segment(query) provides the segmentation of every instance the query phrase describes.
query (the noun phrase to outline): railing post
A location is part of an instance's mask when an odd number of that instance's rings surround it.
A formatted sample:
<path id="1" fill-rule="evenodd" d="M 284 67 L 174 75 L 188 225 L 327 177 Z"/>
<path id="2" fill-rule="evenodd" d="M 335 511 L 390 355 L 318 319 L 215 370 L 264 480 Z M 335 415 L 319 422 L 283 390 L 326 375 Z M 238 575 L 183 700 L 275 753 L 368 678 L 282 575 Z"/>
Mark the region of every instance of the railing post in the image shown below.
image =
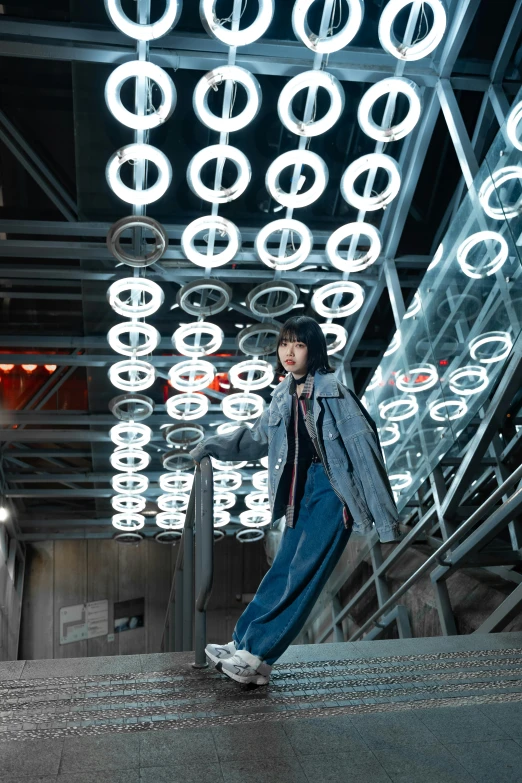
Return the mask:
<path id="1" fill-rule="evenodd" d="M 171 606 L 171 616 L 174 626 L 174 651 L 179 652 L 184 649 L 183 630 L 183 580 L 185 565 L 185 561 L 183 570 L 177 570 L 175 574 L 175 598 Z"/>
<path id="2" fill-rule="evenodd" d="M 194 528 L 190 527 L 185 531 L 184 544 L 184 564 L 182 588 L 182 622 L 183 650 L 190 651 L 194 649 L 193 637 L 194 635 Z"/>
<path id="3" fill-rule="evenodd" d="M 206 637 L 206 610 L 210 596 L 213 579 L 213 547 L 214 543 L 213 524 L 213 489 L 212 466 L 209 457 L 204 457 L 201 461 L 200 467 L 196 471 L 196 482 L 195 491 L 196 506 L 195 523 L 196 531 L 195 548 L 196 574 L 195 587 L 196 592 L 195 619 L 195 661 L 193 665 L 196 668 L 204 668 L 208 666 L 205 655 Z"/>

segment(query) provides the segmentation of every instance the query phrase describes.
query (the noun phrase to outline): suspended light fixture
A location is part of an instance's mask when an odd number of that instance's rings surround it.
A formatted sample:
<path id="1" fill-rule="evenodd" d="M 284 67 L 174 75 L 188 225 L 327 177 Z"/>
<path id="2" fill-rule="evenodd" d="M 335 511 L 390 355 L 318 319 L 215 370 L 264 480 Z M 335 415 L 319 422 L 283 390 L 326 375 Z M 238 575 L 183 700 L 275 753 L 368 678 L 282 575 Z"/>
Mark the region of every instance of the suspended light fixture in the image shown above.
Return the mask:
<path id="1" fill-rule="evenodd" d="M 362 271 L 372 265 L 379 258 L 382 248 L 382 238 L 380 232 L 373 225 L 361 221 L 347 224 L 341 227 L 332 233 L 327 242 L 325 251 L 328 259 L 332 265 L 340 271 L 350 273 Z M 340 244 L 350 238 L 356 247 L 362 235 L 369 240 L 370 246 L 368 251 L 353 258 L 343 258 L 339 251 Z"/>
<path id="2" fill-rule="evenodd" d="M 423 36 L 409 44 L 401 43 L 395 35 L 393 28 L 398 15 L 406 6 L 412 4 L 414 0 L 390 0 L 384 9 L 379 20 L 378 35 L 382 47 L 396 58 L 405 61 L 416 61 L 428 56 L 440 43 L 446 30 L 447 18 L 445 3 L 441 0 L 423 0 L 431 9 L 433 13 L 433 21 L 431 29 Z"/>
<path id="3" fill-rule="evenodd" d="M 299 74 L 287 82 L 280 94 L 277 106 L 280 121 L 286 128 L 295 134 L 304 137 L 314 137 L 328 131 L 335 125 L 342 113 L 345 101 L 344 91 L 340 82 L 331 74 L 321 70 L 311 70 Z M 296 95 L 303 90 L 318 90 L 322 88 L 328 92 L 330 99 L 330 105 L 326 114 L 319 120 L 314 120 L 306 123 L 297 119 L 292 107 L 292 103 Z"/>
<path id="4" fill-rule="evenodd" d="M 105 87 L 105 99 L 108 107 L 115 119 L 130 129 L 145 131 L 156 127 L 168 120 L 175 109 L 177 96 L 174 84 L 169 75 L 161 68 L 148 61 L 140 60 L 133 60 L 119 66 L 110 74 Z M 123 85 L 129 78 L 146 78 L 156 83 L 161 91 L 162 99 L 160 106 L 150 113 L 139 115 L 129 111 L 123 105 L 120 93 Z"/>
<path id="5" fill-rule="evenodd" d="M 200 0 L 200 17 L 203 25 L 208 34 L 230 47 L 246 46 L 255 42 L 265 33 L 271 23 L 274 12 L 274 0 L 258 0 L 259 8 L 256 18 L 249 26 L 243 29 L 231 30 L 224 27 L 221 20 L 216 15 L 217 0 Z"/>
<path id="6" fill-rule="evenodd" d="M 295 36 L 310 49 L 319 54 L 329 54 L 343 49 L 349 45 L 361 27 L 364 13 L 364 5 L 363 0 L 342 0 L 347 7 L 348 19 L 338 32 L 332 35 L 330 33 L 333 28 L 329 28 L 325 36 L 319 37 L 311 31 L 307 19 L 310 7 L 314 4 L 315 0 L 297 0 L 294 4 L 292 15 L 292 25 Z"/>
<path id="7" fill-rule="evenodd" d="M 361 308 L 364 302 L 364 289 L 357 283 L 350 281 L 338 281 L 324 285 L 317 289 L 312 298 L 312 306 L 317 313 L 326 318 L 337 318 L 346 317 L 355 313 Z M 325 300 L 332 297 L 349 293 L 352 297 L 348 304 L 342 305 L 343 304 L 329 306 L 325 304 Z"/>
<path id="8" fill-rule="evenodd" d="M 259 231 L 255 239 L 255 249 L 258 256 L 263 263 L 270 268 L 283 271 L 294 269 L 306 260 L 310 254 L 313 244 L 313 238 L 310 229 L 303 223 L 294 219 L 286 218 L 269 223 Z M 281 256 L 275 255 L 268 250 L 268 241 L 272 234 L 282 234 L 284 231 L 291 239 L 293 253 L 286 255 L 288 240 Z M 296 251 L 294 246 L 294 232 L 297 236 L 300 243 Z"/>
<path id="9" fill-rule="evenodd" d="M 358 121 L 361 128 L 367 136 L 377 141 L 385 143 L 402 139 L 414 129 L 421 115 L 422 107 L 420 91 L 417 85 L 412 81 L 403 77 L 392 77 L 377 82 L 368 89 L 359 103 L 358 112 Z M 404 119 L 395 125 L 386 128 L 379 125 L 373 120 L 372 111 L 378 99 L 385 95 L 396 97 L 399 93 L 404 95 L 408 99 L 409 105 L 408 111 Z"/>
<path id="10" fill-rule="evenodd" d="M 391 156 L 381 153 L 371 153 L 356 160 L 350 164 L 344 173 L 341 180 L 341 194 L 347 203 L 362 211 L 373 211 L 382 209 L 392 202 L 399 192 L 401 184 L 401 174 L 399 164 Z M 388 174 L 388 183 L 382 192 L 375 195 L 359 195 L 355 190 L 355 180 L 365 172 L 376 171 L 380 168 L 384 169 Z"/>
<path id="11" fill-rule="evenodd" d="M 328 169 L 323 159 L 315 153 L 308 150 L 296 149 L 284 153 L 274 160 L 267 170 L 265 181 L 266 187 L 272 198 L 285 207 L 293 209 L 309 206 L 317 200 L 323 193 L 328 182 Z M 310 188 L 303 193 L 297 192 L 286 192 L 281 189 L 279 182 L 282 171 L 289 166 L 310 166 L 314 173 L 314 180 Z"/>
<path id="12" fill-rule="evenodd" d="M 230 133 L 245 128 L 257 115 L 261 104 L 261 89 L 258 81 L 250 72 L 237 66 L 222 65 L 205 74 L 197 84 L 193 94 L 193 106 L 195 114 L 202 123 L 212 130 L 222 133 Z M 246 104 L 243 110 L 237 115 L 233 117 L 219 117 L 210 111 L 208 104 L 209 90 L 215 90 L 226 81 L 232 81 L 235 85 L 239 84 L 243 86 L 246 92 Z"/>
<path id="13" fill-rule="evenodd" d="M 158 149 L 148 144 L 142 143 L 134 143 L 125 146 L 116 151 L 109 159 L 106 169 L 106 179 L 113 192 L 124 202 L 138 206 L 148 205 L 156 201 L 164 195 L 172 181 L 172 169 L 169 159 Z M 121 167 L 128 162 L 144 162 L 149 161 L 157 166 L 158 174 L 156 182 L 150 187 L 139 190 L 126 186 L 121 179 Z"/>
<path id="14" fill-rule="evenodd" d="M 243 152 L 232 146 L 224 144 L 215 144 L 202 149 L 190 161 L 187 171 L 187 182 L 193 193 L 203 200 L 216 204 L 228 203 L 240 197 L 246 191 L 252 175 L 250 164 Z M 201 171 L 204 165 L 213 160 L 216 160 L 216 166 L 221 166 L 223 161 L 230 160 L 235 165 L 237 173 L 236 181 L 231 186 L 217 190 L 210 188 L 203 184 L 201 177 Z"/>
<path id="15" fill-rule="evenodd" d="M 108 301 L 113 310 L 124 317 L 133 318 L 145 318 L 157 312 L 164 300 L 164 292 L 158 284 L 146 278 L 130 277 L 118 280 L 109 287 L 107 294 Z"/>
<path id="16" fill-rule="evenodd" d="M 138 495 L 148 490 L 149 482 L 148 477 L 140 474 L 127 472 L 118 474 L 112 477 L 111 481 L 112 487 L 115 492 L 127 495 Z"/>
<path id="17" fill-rule="evenodd" d="M 155 380 L 156 374 L 155 368 L 149 363 L 139 359 L 131 358 L 116 363 L 111 366 L 108 373 L 110 381 L 115 387 L 124 391 L 142 391 L 152 386 Z"/>
<path id="18" fill-rule="evenodd" d="M 141 24 L 133 21 L 123 12 L 122 5 L 122 0 L 105 0 L 105 7 L 108 15 L 115 27 L 128 36 L 136 40 L 143 41 L 149 41 L 157 39 L 165 35 L 176 25 L 182 10 L 182 0 L 165 0 L 165 10 L 162 16 L 156 22 L 148 24 Z"/>

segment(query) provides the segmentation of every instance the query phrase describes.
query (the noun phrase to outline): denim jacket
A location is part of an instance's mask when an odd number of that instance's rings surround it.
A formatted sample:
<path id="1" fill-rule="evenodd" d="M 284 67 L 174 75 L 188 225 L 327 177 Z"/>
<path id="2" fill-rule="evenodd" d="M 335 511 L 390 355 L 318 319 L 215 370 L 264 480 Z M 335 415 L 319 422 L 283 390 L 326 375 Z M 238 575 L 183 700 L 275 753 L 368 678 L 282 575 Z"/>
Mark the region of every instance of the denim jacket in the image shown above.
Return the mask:
<path id="1" fill-rule="evenodd" d="M 375 424 L 358 399 L 331 374 L 316 373 L 314 379 L 314 395 L 313 412 L 315 425 L 327 459 L 331 483 L 337 494 L 343 498 L 353 521 L 352 533 L 369 534 L 374 524 L 382 543 L 400 539 L 397 510 L 386 471 Z M 286 462 L 288 450 L 287 430 L 291 415 L 290 375 L 272 392 L 272 401 L 251 429 L 242 426 L 230 434 L 210 437 L 196 446 L 190 455 L 197 461 L 207 454 L 222 461 L 257 460 L 268 455 L 268 491 L 272 513 L 279 483 Z"/>

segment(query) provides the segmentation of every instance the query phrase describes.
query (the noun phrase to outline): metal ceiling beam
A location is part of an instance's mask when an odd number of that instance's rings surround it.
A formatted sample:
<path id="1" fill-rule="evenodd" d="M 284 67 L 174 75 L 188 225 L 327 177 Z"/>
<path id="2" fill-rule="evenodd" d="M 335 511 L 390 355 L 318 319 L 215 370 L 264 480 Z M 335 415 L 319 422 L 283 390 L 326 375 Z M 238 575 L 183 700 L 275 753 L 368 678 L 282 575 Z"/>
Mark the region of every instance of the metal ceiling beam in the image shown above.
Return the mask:
<path id="1" fill-rule="evenodd" d="M 490 78 L 492 83 L 501 83 L 506 72 L 511 57 L 516 44 L 520 36 L 520 32 L 522 28 L 522 0 L 516 0 L 513 10 L 505 30 L 491 69 Z"/>
<path id="2" fill-rule="evenodd" d="M 49 449 L 17 449 L 9 448 L 4 452 L 2 456 L 5 461 L 16 462 L 18 458 L 29 459 L 45 459 L 45 457 L 63 459 L 88 459 L 92 456 L 90 450 L 64 449 L 63 450 Z"/>

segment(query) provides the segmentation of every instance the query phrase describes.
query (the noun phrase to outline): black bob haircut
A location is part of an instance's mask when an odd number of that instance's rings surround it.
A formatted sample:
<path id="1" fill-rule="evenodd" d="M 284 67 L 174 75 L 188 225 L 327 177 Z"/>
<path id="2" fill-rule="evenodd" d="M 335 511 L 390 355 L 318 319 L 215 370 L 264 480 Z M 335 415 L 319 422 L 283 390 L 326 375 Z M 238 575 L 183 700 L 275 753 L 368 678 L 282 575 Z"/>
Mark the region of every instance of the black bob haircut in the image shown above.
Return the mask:
<path id="1" fill-rule="evenodd" d="M 286 321 L 281 328 L 277 344 L 277 360 L 276 373 L 286 373 L 279 358 L 279 347 L 283 341 L 304 343 L 308 349 L 308 371 L 311 375 L 317 372 L 323 374 L 334 372 L 328 361 L 326 339 L 319 325 L 313 318 L 305 316 L 294 316 Z"/>

